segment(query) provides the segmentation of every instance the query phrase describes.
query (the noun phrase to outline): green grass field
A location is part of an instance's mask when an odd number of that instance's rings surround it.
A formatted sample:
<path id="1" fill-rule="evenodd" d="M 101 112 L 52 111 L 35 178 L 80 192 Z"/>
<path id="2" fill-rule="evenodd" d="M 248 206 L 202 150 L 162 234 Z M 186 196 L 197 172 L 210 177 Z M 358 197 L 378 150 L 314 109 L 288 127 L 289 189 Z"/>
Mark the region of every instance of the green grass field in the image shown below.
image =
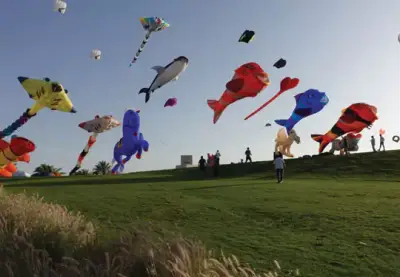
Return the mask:
<path id="1" fill-rule="evenodd" d="M 102 177 L 82 177 L 38 178 L 4 181 L 8 192 L 28 191 L 38 193 L 48 201 L 54 201 L 74 210 L 79 210 L 104 228 L 104 233 L 114 237 L 116 231 L 130 224 L 133 220 L 150 221 L 167 229 L 178 231 L 187 236 L 198 238 L 214 249 L 222 248 L 226 254 L 234 254 L 257 268 L 268 268 L 272 260 L 277 259 L 284 268 L 299 268 L 303 276 L 386 276 L 400 276 L 400 151 L 391 151 L 386 153 L 362 154 L 345 157 L 316 157 L 311 160 L 289 160 L 284 184 L 276 184 L 271 163 L 263 162 L 250 165 L 230 165 L 221 167 L 221 177 L 216 180 L 202 174 L 195 169 L 161 171 Z"/>

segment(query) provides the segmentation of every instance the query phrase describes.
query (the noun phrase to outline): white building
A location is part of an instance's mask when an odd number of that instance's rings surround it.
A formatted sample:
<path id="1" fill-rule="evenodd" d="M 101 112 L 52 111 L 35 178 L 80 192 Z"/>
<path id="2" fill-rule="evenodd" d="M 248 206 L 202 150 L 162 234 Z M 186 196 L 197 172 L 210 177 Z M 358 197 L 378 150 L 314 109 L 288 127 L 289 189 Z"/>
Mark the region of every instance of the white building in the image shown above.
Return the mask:
<path id="1" fill-rule="evenodd" d="M 184 168 L 193 167 L 193 156 L 191 155 L 181 155 L 181 161 L 180 165 L 178 165 L 176 166 L 177 170 L 179 168 Z"/>

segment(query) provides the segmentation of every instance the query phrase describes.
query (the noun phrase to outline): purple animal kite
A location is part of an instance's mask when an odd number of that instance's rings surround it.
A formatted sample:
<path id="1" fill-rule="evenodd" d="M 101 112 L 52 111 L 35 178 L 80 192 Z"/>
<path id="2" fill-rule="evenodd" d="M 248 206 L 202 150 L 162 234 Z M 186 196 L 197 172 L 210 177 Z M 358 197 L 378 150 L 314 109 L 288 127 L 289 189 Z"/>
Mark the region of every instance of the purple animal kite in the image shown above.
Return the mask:
<path id="1" fill-rule="evenodd" d="M 112 170 L 112 174 L 122 173 L 124 169 L 124 164 L 129 161 L 134 154 L 136 154 L 136 158 L 140 160 L 143 149 L 146 153 L 149 149 L 149 143 L 143 138 L 143 134 L 139 133 L 140 125 L 140 118 L 139 114 L 140 110 L 135 111 L 131 110 L 127 110 L 124 115 L 123 122 L 123 136 L 118 143 L 114 146 L 114 159 L 117 163 Z M 123 156 L 125 157 L 123 160 Z"/>

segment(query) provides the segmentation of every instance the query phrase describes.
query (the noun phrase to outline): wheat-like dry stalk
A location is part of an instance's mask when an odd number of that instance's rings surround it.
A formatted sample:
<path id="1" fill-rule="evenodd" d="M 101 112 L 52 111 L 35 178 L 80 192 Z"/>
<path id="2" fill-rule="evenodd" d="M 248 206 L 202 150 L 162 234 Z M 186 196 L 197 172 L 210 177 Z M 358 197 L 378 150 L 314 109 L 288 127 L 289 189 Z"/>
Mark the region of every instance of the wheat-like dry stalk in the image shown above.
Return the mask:
<path id="1" fill-rule="evenodd" d="M 213 251 L 209 251 L 201 242 L 191 241 L 178 236 L 173 241 L 169 241 L 151 236 L 149 230 L 142 232 L 133 229 L 127 231 L 118 243 L 101 244 L 96 237 L 96 228 L 79 213 L 72 213 L 62 206 L 45 202 L 38 195 L 28 196 L 24 193 L 7 195 L 0 186 L 0 277 L 157 277 L 276 277 L 299 276 L 299 271 L 284 273 L 277 261 L 273 261 L 276 270 L 264 273 L 258 273 L 247 265 L 243 265 L 236 256 L 226 256 L 222 251 L 220 256 L 215 255 Z M 59 250 L 63 253 L 69 253 L 74 257 L 62 257 L 54 250 Z M 73 256 L 86 248 L 87 253 L 85 257 Z"/>

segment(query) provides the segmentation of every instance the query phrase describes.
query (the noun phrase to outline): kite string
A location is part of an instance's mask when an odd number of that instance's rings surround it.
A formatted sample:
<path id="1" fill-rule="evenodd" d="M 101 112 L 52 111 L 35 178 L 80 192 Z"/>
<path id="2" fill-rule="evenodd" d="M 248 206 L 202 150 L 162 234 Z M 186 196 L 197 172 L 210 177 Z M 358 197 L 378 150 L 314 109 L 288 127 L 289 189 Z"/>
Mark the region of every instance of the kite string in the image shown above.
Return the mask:
<path id="1" fill-rule="evenodd" d="M 30 109 L 27 109 L 20 117 L 11 124 L 1 131 L 0 132 L 0 139 L 9 136 L 22 126 L 27 123 L 29 119 L 36 115 L 37 114 L 30 115 L 29 113 Z"/>

